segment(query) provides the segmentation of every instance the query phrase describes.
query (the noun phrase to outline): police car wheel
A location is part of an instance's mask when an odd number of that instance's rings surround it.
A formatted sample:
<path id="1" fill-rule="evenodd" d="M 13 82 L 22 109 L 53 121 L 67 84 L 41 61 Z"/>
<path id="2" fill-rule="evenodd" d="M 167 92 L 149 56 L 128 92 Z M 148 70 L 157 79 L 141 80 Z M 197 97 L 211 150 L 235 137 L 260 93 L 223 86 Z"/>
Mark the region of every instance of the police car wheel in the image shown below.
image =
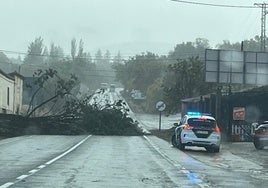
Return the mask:
<path id="1" fill-rule="evenodd" d="M 177 145 L 178 149 L 183 150 L 185 150 L 185 145 L 181 143 L 180 136 L 179 134 L 178 144 Z"/>
<path id="2" fill-rule="evenodd" d="M 173 135 L 171 141 L 173 146 L 176 147 L 177 147 L 176 138 L 175 140 L 175 135 Z"/>
<path id="3" fill-rule="evenodd" d="M 255 141 L 254 139 L 254 145 L 257 150 L 262 150 L 264 148 L 260 142 L 259 141 Z"/>

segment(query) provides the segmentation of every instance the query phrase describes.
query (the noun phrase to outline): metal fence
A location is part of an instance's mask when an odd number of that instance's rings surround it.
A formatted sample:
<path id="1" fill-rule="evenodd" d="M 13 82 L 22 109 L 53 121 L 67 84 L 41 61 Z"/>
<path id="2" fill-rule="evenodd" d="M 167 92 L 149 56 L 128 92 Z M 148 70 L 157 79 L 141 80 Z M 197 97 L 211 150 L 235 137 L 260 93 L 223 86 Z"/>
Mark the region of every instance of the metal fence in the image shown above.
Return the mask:
<path id="1" fill-rule="evenodd" d="M 241 141 L 252 141 L 252 137 L 255 129 L 255 127 L 251 125 L 234 125 L 233 123 L 232 128 L 232 141 L 238 142 Z"/>

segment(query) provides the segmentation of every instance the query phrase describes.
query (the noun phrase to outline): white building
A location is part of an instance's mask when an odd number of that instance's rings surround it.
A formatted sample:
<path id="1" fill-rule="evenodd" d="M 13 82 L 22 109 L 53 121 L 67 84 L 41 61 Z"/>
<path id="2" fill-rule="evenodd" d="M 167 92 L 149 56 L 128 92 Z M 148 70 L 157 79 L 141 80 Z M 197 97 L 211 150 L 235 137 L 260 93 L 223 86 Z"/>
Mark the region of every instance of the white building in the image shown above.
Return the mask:
<path id="1" fill-rule="evenodd" d="M 22 101 L 23 87 L 23 76 L 16 72 L 11 73 L 7 74 L 0 69 L 0 113 L 17 114 L 21 114 Z"/>

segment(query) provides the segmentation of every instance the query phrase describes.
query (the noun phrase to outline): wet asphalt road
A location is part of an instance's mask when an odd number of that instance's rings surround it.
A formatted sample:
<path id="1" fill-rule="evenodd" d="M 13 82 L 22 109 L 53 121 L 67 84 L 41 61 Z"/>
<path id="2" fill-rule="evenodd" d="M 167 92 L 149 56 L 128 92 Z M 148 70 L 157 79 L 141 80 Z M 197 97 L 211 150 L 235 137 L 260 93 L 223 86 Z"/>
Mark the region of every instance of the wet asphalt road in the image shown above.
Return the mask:
<path id="1" fill-rule="evenodd" d="M 44 187 L 60 187 L 69 188 L 76 187 L 80 188 L 87 187 L 155 187 L 181 187 L 185 188 L 192 187 L 238 187 L 249 188 L 253 187 L 264 188 L 268 187 L 268 148 L 262 151 L 258 151 L 254 148 L 252 143 L 222 143 L 221 149 L 220 153 L 207 153 L 203 148 L 191 147 L 186 147 L 186 151 L 181 151 L 171 146 L 171 144 L 154 136 L 96 136 L 86 135 L 84 136 L 26 136 L 0 140 L 0 188 L 17 187 L 21 188 Z M 141 126 L 149 130 L 159 128 L 159 115 L 135 114 L 130 111 L 130 116 L 140 121 Z M 180 118 L 179 114 L 167 117 L 162 115 L 161 129 L 170 129 Z M 101 104 L 106 101 L 111 101 L 120 99 L 119 95 L 115 93 L 112 93 L 96 99 Z"/>
<path id="2" fill-rule="evenodd" d="M 218 167 L 228 172 L 238 173 L 238 175 L 233 176 L 229 177 L 222 174 L 217 174 L 213 176 L 216 183 L 212 187 L 216 186 L 225 187 L 263 187 L 261 186 L 268 187 L 268 147 L 263 150 L 256 150 L 252 142 L 222 142 L 221 147 L 220 153 L 216 154 L 206 152 L 205 148 L 199 147 L 186 147 L 184 153 L 198 161 L 208 166 Z M 154 114 L 135 114 L 135 116 L 142 124 L 147 130 L 158 129 L 159 127 L 159 116 Z M 166 116 L 162 115 L 161 121 L 162 129 L 167 129 L 171 128 L 174 122 L 178 122 L 180 119 L 180 114 Z M 250 177 L 254 177 L 252 185 L 245 182 L 244 184 L 240 182 L 241 177 L 245 177 L 248 175 L 240 175 L 244 173 L 249 173 Z M 226 182 L 222 184 L 220 182 L 223 180 Z M 237 177 L 237 180 L 232 179 Z"/>
<path id="3" fill-rule="evenodd" d="M 188 149 L 184 152 L 172 147 L 169 143 L 153 136 L 135 136 L 131 137 L 117 136 L 31 136 L 0 140 L 0 188 L 9 187 L 121 187 L 267 187 L 268 184 L 267 167 L 261 165 L 234 154 L 227 148 L 223 148 L 220 153 L 216 154 L 205 152 L 199 149 Z M 75 149 L 67 150 L 75 146 Z"/>
<path id="4" fill-rule="evenodd" d="M 24 174 L 42 164 L 46 162 L 52 158 L 59 155 L 68 148 L 73 145 L 80 141 L 84 136 L 67 137 L 68 139 L 64 136 L 21 136 L 23 137 L 18 137 L 0 140 L 0 186 L 8 182 L 13 182 L 18 177 Z"/>
<path id="5" fill-rule="evenodd" d="M 51 157 L 44 157 L 40 159 L 43 154 L 39 154 L 36 148 L 32 147 L 22 146 L 23 143 L 28 144 L 27 137 L 17 140 L 21 143 L 21 151 L 27 150 L 28 155 L 33 157 L 29 158 L 20 152 L 16 152 L 17 147 L 9 148 L 10 160 L 6 159 L 10 168 L 6 170 L 1 169 L 1 183 L 3 187 L 11 185 L 11 187 L 106 187 L 104 186 L 113 187 L 177 187 L 181 184 L 187 186 L 196 187 L 195 182 L 191 182 L 183 172 L 159 154 L 150 144 L 145 137 L 141 137 L 91 136 L 82 144 L 77 148 L 68 154 L 48 165 L 46 162 L 48 160 L 52 161 L 60 149 L 51 151 Z M 11 164 L 20 157 L 20 166 L 19 171 L 17 165 Z M 37 169 L 44 164 L 45 167 L 34 173 L 29 173 Z M 40 140 L 45 139 L 38 136 L 33 136 L 32 139 Z M 65 137 L 66 141 L 71 139 L 69 137 Z M 61 148 L 63 153 L 66 148 Z M 1 158 L 5 155 L 1 152 Z M 49 139 L 50 135 L 45 138 Z M 54 139 L 54 144 L 57 144 Z M 1 160 L 1 166 L 3 165 Z M 59 141 L 62 142 L 61 138 Z M 16 171 L 16 173 L 11 173 Z"/>
<path id="6" fill-rule="evenodd" d="M 175 114 L 167 116 L 164 114 L 162 114 L 161 117 L 160 125 L 159 127 L 159 122 L 160 118 L 159 117 L 160 115 L 152 114 L 146 114 L 136 113 L 134 114 L 136 118 L 142 125 L 142 126 L 148 130 L 157 129 L 168 129 L 172 128 L 174 123 L 178 123 L 181 118 L 181 115 L 179 114 Z"/>
<path id="7" fill-rule="evenodd" d="M 83 136 L 26 136 L 0 140 L 0 188 L 17 187 L 21 188 L 56 187 L 72 188 L 105 187 L 160 187 L 180 187 L 184 188 L 207 187 L 241 187 L 246 188 L 257 187 L 264 188 L 268 187 L 268 148 L 262 151 L 258 151 L 253 147 L 252 143 L 222 143 L 221 149 L 220 153 L 208 153 L 202 148 L 187 148 L 183 152 L 171 146 L 171 144 L 154 136 L 96 136 L 87 135 Z M 132 111 L 131 116 L 139 120 L 142 126 L 149 130 L 154 129 L 159 127 L 159 120 L 157 115 L 134 114 Z M 162 118 L 162 128 L 167 129 L 171 127 L 173 123 L 179 120 L 179 115 L 177 115 Z M 116 96 L 117 100 L 120 96 L 114 93 L 101 98 L 111 102 Z M 100 99 L 99 104 L 104 102 Z"/>
<path id="8" fill-rule="evenodd" d="M 222 158 L 223 154 L 230 153 L 257 164 L 263 167 L 264 171 L 268 172 L 268 147 L 264 150 L 256 150 L 252 142 L 228 142 L 222 141 L 221 147 L 222 153 L 221 151 L 221 156 Z M 135 114 L 136 117 L 142 124 L 147 130 L 158 129 L 159 127 L 159 116 L 154 114 Z M 208 154 L 204 148 L 200 147 L 186 147 L 186 149 L 185 153 L 186 153 L 199 160 L 203 159 L 208 160 L 208 163 L 210 163 L 210 159 L 208 158 Z M 167 129 L 171 128 L 174 122 L 178 122 L 180 118 L 180 114 L 174 114 L 176 115 L 164 116 L 162 118 L 162 129 Z M 228 159 L 223 159 L 221 158 L 216 160 L 235 161 L 232 159 L 233 160 Z M 236 163 L 243 166 L 240 162 Z M 237 162 L 236 160 L 235 163 Z"/>

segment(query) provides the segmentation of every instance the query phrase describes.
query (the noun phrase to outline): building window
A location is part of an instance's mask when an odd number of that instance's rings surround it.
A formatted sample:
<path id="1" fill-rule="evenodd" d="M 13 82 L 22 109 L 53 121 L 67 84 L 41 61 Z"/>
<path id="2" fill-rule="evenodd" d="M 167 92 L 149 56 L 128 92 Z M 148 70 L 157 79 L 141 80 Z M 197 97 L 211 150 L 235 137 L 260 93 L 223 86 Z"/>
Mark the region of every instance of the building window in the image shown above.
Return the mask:
<path id="1" fill-rule="evenodd" d="M 3 108 L 2 107 L 2 112 L 3 114 L 7 114 L 7 110 Z"/>
<path id="2" fill-rule="evenodd" d="M 9 107 L 10 101 L 10 95 L 9 97 L 10 93 L 10 90 L 8 86 L 7 91 L 7 104 Z"/>

